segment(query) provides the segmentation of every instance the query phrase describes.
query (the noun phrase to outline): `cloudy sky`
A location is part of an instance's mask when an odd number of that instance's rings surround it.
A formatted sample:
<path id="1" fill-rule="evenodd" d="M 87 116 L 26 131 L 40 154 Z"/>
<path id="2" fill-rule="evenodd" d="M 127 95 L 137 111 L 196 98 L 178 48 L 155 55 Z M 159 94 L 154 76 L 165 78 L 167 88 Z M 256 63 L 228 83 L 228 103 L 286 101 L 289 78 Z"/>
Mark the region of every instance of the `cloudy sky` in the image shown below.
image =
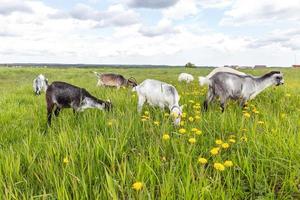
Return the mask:
<path id="1" fill-rule="evenodd" d="M 289 66 L 295 63 L 295 57 L 300 63 L 300 0 L 164 0 L 42 0 L 0 0 L 0 63 L 17 62 L 82 63 L 113 64 L 157 64 L 184 65 L 187 61 L 200 65 L 220 65 L 231 64 L 246 65 L 263 64 L 274 66 Z"/>

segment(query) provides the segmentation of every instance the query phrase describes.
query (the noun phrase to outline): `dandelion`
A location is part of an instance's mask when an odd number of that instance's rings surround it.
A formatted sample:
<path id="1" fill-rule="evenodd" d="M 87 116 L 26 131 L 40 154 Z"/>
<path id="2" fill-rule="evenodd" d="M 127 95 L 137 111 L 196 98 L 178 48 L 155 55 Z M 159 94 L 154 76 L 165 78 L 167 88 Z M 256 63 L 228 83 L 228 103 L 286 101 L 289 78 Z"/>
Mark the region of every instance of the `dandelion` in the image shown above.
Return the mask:
<path id="1" fill-rule="evenodd" d="M 230 144 L 231 143 L 235 143 L 236 141 L 237 140 L 230 138 L 232 139 L 229 139 Z"/>
<path id="2" fill-rule="evenodd" d="M 146 118 L 142 118 L 141 121 L 144 122 L 148 120 Z"/>
<path id="3" fill-rule="evenodd" d="M 185 124 L 184 120 L 183 122 L 182 120 L 180 123 L 181 126 L 184 126 Z"/>
<path id="4" fill-rule="evenodd" d="M 246 142 L 248 141 L 246 140 L 248 140 L 246 136 L 242 136 L 241 139 L 241 141 Z"/>
<path id="5" fill-rule="evenodd" d="M 108 123 L 108 126 L 112 126 L 113 124 L 112 120 L 111 122 L 110 120 Z"/>
<path id="6" fill-rule="evenodd" d="M 189 117 L 188 119 L 191 123 L 192 121 L 193 123 L 194 119 L 193 117 Z"/>
<path id="7" fill-rule="evenodd" d="M 220 145 L 224 142 L 223 141 L 219 139 L 214 142 L 218 145 Z"/>
<path id="8" fill-rule="evenodd" d="M 132 98 L 135 98 L 137 96 L 134 94 L 133 93 Z"/>
<path id="9" fill-rule="evenodd" d="M 211 148 L 210 153 L 213 155 L 217 155 L 219 152 L 220 148 L 218 147 L 216 147 L 212 149 Z"/>
<path id="10" fill-rule="evenodd" d="M 256 110 L 252 111 L 256 114 L 259 114 L 259 111 Z"/>
<path id="11" fill-rule="evenodd" d="M 149 115 L 149 111 L 145 111 L 144 113 L 145 115 Z"/>
<path id="12" fill-rule="evenodd" d="M 183 134 L 186 133 L 186 129 L 182 128 L 180 130 L 179 128 L 179 133 Z"/>
<path id="13" fill-rule="evenodd" d="M 199 114 L 198 116 L 197 114 L 195 117 L 196 120 L 199 120 L 200 118 Z"/>
<path id="14" fill-rule="evenodd" d="M 190 101 L 188 102 L 193 104 L 195 102 L 192 100 L 188 100 Z"/>
<path id="15" fill-rule="evenodd" d="M 168 113 L 165 113 L 164 116 L 167 117 L 171 114 Z"/>
<path id="16" fill-rule="evenodd" d="M 261 125 L 265 123 L 262 121 L 258 121 L 258 124 L 262 124 Z"/>
<path id="17" fill-rule="evenodd" d="M 188 140 L 190 144 L 195 144 L 196 143 L 196 139 L 195 138 L 191 138 Z"/>
<path id="18" fill-rule="evenodd" d="M 160 122 L 158 121 L 154 121 L 154 125 L 159 126 Z"/>
<path id="19" fill-rule="evenodd" d="M 182 114 L 182 118 L 185 118 L 187 115 L 187 113 L 183 112 Z"/>
<path id="20" fill-rule="evenodd" d="M 208 162 L 207 159 L 203 158 L 204 157 L 199 157 L 198 160 L 199 163 L 202 164 L 206 164 Z"/>
<path id="21" fill-rule="evenodd" d="M 192 128 L 191 131 L 193 132 L 197 132 L 199 130 L 196 128 Z"/>
<path id="22" fill-rule="evenodd" d="M 229 148 L 230 145 L 227 143 L 223 143 L 222 146 L 222 148 L 226 149 Z"/>
<path id="23" fill-rule="evenodd" d="M 292 94 L 288 93 L 284 96 L 289 97 L 291 97 L 291 95 Z"/>
<path id="24" fill-rule="evenodd" d="M 166 141 L 170 139 L 170 135 L 168 134 L 163 134 L 163 140 L 167 140 Z"/>
<path id="25" fill-rule="evenodd" d="M 65 164 L 68 164 L 69 162 L 68 156 L 67 158 L 66 156 L 63 160 L 64 165 Z"/>
<path id="26" fill-rule="evenodd" d="M 141 190 L 143 186 L 143 183 L 141 182 L 136 182 L 132 185 L 132 189 L 136 190 L 137 191 Z"/>
<path id="27" fill-rule="evenodd" d="M 199 130 L 194 133 L 197 135 L 201 135 L 203 133 L 201 132 L 203 131 Z"/>
<path id="28" fill-rule="evenodd" d="M 244 117 L 249 118 L 250 118 L 251 115 L 247 112 L 245 112 L 244 115 Z"/>
<path id="29" fill-rule="evenodd" d="M 224 171 L 225 169 L 224 165 L 220 163 L 214 163 L 214 168 L 219 171 Z"/>
<path id="30" fill-rule="evenodd" d="M 227 167 L 232 167 L 233 166 L 233 162 L 228 160 L 227 159 L 224 163 L 224 166 Z"/>
<path id="31" fill-rule="evenodd" d="M 230 137 L 228 138 L 235 138 L 236 136 L 232 134 L 228 136 Z"/>
<path id="32" fill-rule="evenodd" d="M 164 155 L 162 158 L 162 161 L 166 162 L 164 161 L 166 161 L 166 157 Z"/>

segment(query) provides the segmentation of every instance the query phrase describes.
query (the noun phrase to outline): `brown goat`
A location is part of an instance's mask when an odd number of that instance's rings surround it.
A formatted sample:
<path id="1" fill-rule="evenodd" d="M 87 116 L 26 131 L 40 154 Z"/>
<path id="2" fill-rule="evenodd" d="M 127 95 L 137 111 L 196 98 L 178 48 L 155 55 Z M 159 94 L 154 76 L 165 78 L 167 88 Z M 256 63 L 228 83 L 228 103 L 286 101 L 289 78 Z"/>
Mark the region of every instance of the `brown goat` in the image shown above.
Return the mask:
<path id="1" fill-rule="evenodd" d="M 98 78 L 97 86 L 102 86 L 117 87 L 118 89 L 121 87 L 126 87 L 130 86 L 133 87 L 137 86 L 137 84 L 136 80 L 132 77 L 128 78 L 130 79 L 123 78 L 125 77 L 119 74 L 110 73 L 106 73 L 102 74 L 95 72 L 94 72 Z"/>

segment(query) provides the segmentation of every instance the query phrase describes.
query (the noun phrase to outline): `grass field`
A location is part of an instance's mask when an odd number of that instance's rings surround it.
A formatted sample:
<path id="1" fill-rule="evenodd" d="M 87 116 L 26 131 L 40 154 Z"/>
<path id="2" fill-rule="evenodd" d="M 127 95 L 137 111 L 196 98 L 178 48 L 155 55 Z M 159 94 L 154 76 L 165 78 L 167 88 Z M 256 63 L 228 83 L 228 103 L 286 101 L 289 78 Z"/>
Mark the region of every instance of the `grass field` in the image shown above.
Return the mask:
<path id="1" fill-rule="evenodd" d="M 206 93 L 206 88 L 200 88 L 196 81 L 189 85 L 176 82 L 179 72 L 186 71 L 196 76 L 208 74 L 209 69 L 184 69 L 180 68 L 142 69 L 97 69 L 100 72 L 105 71 L 121 73 L 128 77 L 133 76 L 140 82 L 147 78 L 154 78 L 174 84 L 181 96 L 180 104 L 186 104 L 184 124 L 179 128 L 173 127 L 166 113 L 148 106 L 144 107 L 142 116 L 136 112 L 137 99 L 136 94 L 127 89 L 96 88 L 96 77 L 90 72 L 96 69 L 72 69 L 20 68 L 16 69 L 0 68 L 0 199 L 300 199 L 300 70 L 292 69 L 282 69 L 286 85 L 269 88 L 248 104 L 248 109 L 243 112 L 236 102 L 229 103 L 224 113 L 220 113 L 220 108 L 215 102 L 205 114 L 200 110 Z M 54 118 L 50 129 L 45 134 L 46 116 L 45 95 L 35 96 L 32 90 L 32 81 L 38 73 L 43 73 L 50 81 L 61 80 L 86 88 L 93 94 L 102 99 L 111 99 L 114 106 L 113 112 L 107 113 L 97 110 L 87 110 L 75 117 L 70 109 L 63 110 L 58 118 Z M 263 74 L 271 69 L 262 69 L 249 72 L 255 75 Z M 137 182 L 141 182 L 142 188 L 137 190 L 131 187 Z M 198 157 L 207 158 L 207 164 L 200 164 Z M 220 151 L 214 155 L 209 151 L 218 146 Z M 216 144 L 216 140 L 221 140 L 228 145 Z M 232 161 L 232 167 L 228 161 L 223 171 L 225 160 Z M 220 164 L 214 167 L 215 162 Z"/>

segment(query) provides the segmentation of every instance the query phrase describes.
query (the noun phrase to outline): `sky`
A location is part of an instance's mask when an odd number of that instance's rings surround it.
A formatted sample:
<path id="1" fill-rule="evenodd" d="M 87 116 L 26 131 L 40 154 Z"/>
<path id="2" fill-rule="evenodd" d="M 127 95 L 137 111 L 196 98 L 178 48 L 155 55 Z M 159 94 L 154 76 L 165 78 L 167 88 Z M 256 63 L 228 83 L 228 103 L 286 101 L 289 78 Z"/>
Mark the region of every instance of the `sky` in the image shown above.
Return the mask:
<path id="1" fill-rule="evenodd" d="M 190 62 L 200 66 L 212 66 L 235 65 L 249 66 L 260 64 L 271 66 L 289 66 L 300 63 L 300 0 L 178 0 L 47 0 L 0 0 L 0 63 L 56 63 L 113 64 L 142 64 L 165 65 L 183 65 Z"/>

